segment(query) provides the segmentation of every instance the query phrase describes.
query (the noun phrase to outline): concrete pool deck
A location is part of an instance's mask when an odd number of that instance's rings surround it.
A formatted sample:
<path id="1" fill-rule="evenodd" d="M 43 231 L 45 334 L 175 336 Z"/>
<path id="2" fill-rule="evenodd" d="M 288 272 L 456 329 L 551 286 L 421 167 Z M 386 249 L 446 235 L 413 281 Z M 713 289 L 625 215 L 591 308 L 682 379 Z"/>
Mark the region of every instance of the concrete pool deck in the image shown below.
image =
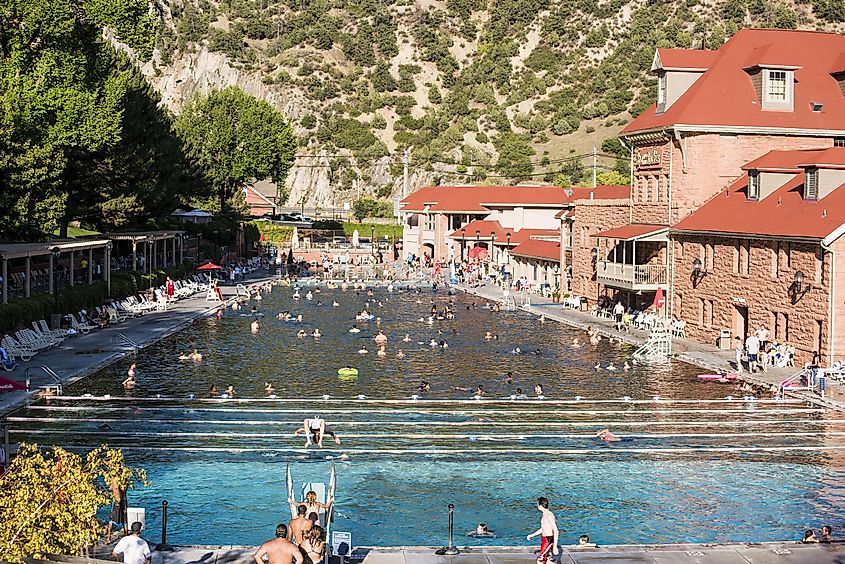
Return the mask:
<path id="1" fill-rule="evenodd" d="M 191 297 L 171 304 L 166 311 L 154 311 L 102 329 L 95 330 L 86 335 L 78 335 L 67 339 L 56 347 L 43 351 L 28 362 L 19 362 L 15 371 L 1 373 L 6 377 L 21 382 L 25 382 L 25 370 L 31 369 L 31 392 L 7 392 L 0 394 L 0 416 L 27 404 L 41 386 L 55 383 L 40 367 L 49 367 L 61 380 L 64 387 L 95 371 L 136 353 L 122 342 L 121 334 L 137 344 L 140 349 L 167 337 L 196 321 L 214 314 L 225 303 L 218 301 L 206 301 L 205 292 L 200 292 Z M 237 290 L 235 286 L 220 286 L 227 305 L 235 297 Z M 260 275 L 255 274 L 243 282 L 249 285 L 273 280 L 265 272 Z"/>
<path id="2" fill-rule="evenodd" d="M 583 549 L 564 547 L 561 564 L 584 564 L 598 562 L 657 564 L 823 564 L 845 562 L 845 545 L 837 543 L 826 545 L 807 545 L 785 542 L 781 543 L 743 543 L 719 545 L 702 544 L 648 545 L 622 545 Z M 462 550 L 458 556 L 436 556 L 434 548 L 422 547 L 380 548 L 357 548 L 352 561 L 367 564 L 529 564 L 536 562 L 533 550 L 523 547 L 478 547 Z M 153 552 L 152 564 L 213 564 L 253 562 L 252 555 L 254 548 L 236 547 L 176 547 L 173 552 Z"/>
<path id="3" fill-rule="evenodd" d="M 615 322 L 611 319 L 596 317 L 589 313 L 565 307 L 562 303 L 553 303 L 551 299 L 536 294 L 512 293 L 511 297 L 530 299 L 530 304 L 519 309 L 584 330 L 591 326 L 604 336 L 618 339 L 623 342 L 636 346 L 642 345 L 648 339 L 648 331 L 634 328 L 621 331 L 615 330 Z M 714 346 L 684 338 L 672 337 L 672 356 L 677 359 L 713 371 L 730 369 L 735 360 L 734 350 L 722 350 Z M 789 367 L 783 368 L 769 367 L 767 372 L 750 373 L 746 370 L 739 374 L 742 380 L 751 384 L 767 388 L 776 387 L 783 381 L 801 371 L 800 367 Z M 845 393 L 836 382 L 829 382 L 826 398 L 822 398 L 817 394 L 798 392 L 797 396 L 837 410 L 845 410 Z M 457 285 L 461 291 L 488 300 L 503 303 L 505 298 L 502 288 L 491 284 L 478 286 Z"/>

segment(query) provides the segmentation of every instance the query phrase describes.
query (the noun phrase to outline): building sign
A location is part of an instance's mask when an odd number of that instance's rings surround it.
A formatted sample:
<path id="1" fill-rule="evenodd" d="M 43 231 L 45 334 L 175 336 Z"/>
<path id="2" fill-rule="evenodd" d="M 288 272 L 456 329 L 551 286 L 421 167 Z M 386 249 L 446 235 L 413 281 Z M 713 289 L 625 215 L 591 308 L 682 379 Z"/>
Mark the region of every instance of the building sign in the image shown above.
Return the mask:
<path id="1" fill-rule="evenodd" d="M 662 164 L 662 149 L 640 149 L 635 152 L 633 157 L 634 161 L 634 169 L 651 168 L 660 168 Z"/>

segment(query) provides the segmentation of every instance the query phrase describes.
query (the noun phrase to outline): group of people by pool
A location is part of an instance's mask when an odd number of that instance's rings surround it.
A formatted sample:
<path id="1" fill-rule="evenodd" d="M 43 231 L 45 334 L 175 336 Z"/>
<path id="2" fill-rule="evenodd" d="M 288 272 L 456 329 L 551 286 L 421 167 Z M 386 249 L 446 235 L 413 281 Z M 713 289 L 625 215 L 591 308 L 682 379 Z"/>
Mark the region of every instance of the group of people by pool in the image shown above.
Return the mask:
<path id="1" fill-rule="evenodd" d="M 318 500 L 316 492 L 312 490 L 307 492 L 303 501 L 297 501 L 291 498 L 287 500 L 297 514 L 286 524 L 282 523 L 276 526 L 275 538 L 262 544 L 252 556 L 257 564 L 263 564 L 266 557 L 269 564 L 324 564 L 326 543 L 326 532 L 323 521 L 327 519 L 334 500 L 330 498 L 325 504 Z"/>

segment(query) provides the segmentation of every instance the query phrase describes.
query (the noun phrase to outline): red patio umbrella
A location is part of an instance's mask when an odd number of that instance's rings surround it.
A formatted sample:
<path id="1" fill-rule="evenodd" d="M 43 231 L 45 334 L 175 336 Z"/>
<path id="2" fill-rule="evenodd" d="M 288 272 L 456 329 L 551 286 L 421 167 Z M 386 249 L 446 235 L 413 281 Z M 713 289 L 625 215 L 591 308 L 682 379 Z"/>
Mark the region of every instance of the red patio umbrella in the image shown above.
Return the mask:
<path id="1" fill-rule="evenodd" d="M 658 309 L 662 308 L 665 304 L 665 299 L 664 294 L 662 288 L 657 288 L 655 296 L 653 303 L 654 306 Z"/>
<path id="2" fill-rule="evenodd" d="M 488 253 L 487 248 L 476 246 L 469 250 L 469 259 L 475 259 L 482 260 L 487 257 Z"/>
<path id="3" fill-rule="evenodd" d="M 197 268 L 196 270 L 204 271 L 217 270 L 223 270 L 223 267 L 222 267 L 211 262 L 209 262 Z"/>

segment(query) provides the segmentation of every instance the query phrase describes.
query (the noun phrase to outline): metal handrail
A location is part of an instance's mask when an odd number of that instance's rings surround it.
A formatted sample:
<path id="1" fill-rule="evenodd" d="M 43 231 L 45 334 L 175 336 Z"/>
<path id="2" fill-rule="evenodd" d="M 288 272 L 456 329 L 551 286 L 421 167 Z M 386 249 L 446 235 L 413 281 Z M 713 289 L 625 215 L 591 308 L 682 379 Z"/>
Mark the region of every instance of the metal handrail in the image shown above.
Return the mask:
<path id="1" fill-rule="evenodd" d="M 39 368 L 53 380 L 57 395 L 62 395 L 62 387 L 63 383 L 61 379 L 52 369 L 45 365 L 41 365 Z M 26 392 L 30 392 L 31 388 L 31 371 L 37 367 L 27 367 L 24 371 Z"/>
<path id="2" fill-rule="evenodd" d="M 815 387 L 812 379 L 808 377 L 806 378 L 807 384 L 802 386 L 789 386 L 787 385 L 800 380 L 800 377 L 809 376 L 808 370 L 805 368 L 781 382 L 778 387 L 778 396 L 782 398 L 785 397 L 785 392 L 787 388 L 791 391 L 813 391 Z"/>
<path id="3" fill-rule="evenodd" d="M 112 346 L 113 348 L 119 339 L 123 344 L 125 346 L 132 348 L 133 352 L 137 354 L 137 353 L 140 348 L 138 344 L 124 334 L 122 333 L 116 333 L 112 338 Z"/>

